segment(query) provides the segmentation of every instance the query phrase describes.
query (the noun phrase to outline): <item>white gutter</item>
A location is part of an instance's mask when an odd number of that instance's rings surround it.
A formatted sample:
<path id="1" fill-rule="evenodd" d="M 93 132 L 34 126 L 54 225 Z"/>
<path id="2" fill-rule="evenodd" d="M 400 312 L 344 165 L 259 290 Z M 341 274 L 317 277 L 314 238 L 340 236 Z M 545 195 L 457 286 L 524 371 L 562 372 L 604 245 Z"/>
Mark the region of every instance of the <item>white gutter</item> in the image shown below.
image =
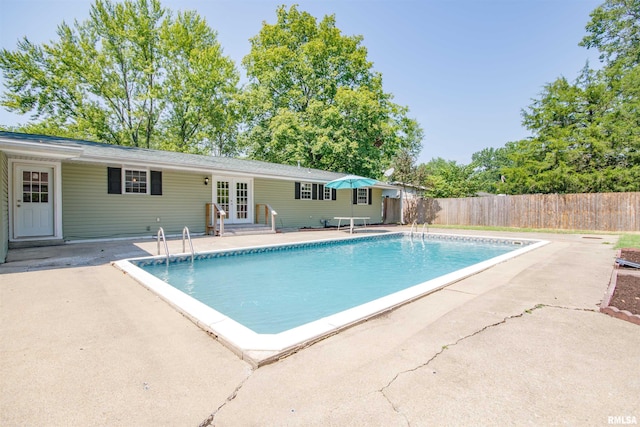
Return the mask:
<path id="1" fill-rule="evenodd" d="M 67 159 L 80 157 L 85 150 L 81 147 L 76 147 L 53 145 L 42 142 L 25 142 L 23 141 L 17 142 L 11 139 L 0 138 L 0 151 L 13 155 L 24 156 L 41 156 L 53 159 Z"/>
<path id="2" fill-rule="evenodd" d="M 177 165 L 171 162 L 143 161 L 138 162 L 120 157 L 106 156 L 86 155 L 84 147 L 52 144 L 41 141 L 36 142 L 18 141 L 11 139 L 0 138 L 0 151 L 13 155 L 31 157 L 45 157 L 59 160 L 72 159 L 76 162 L 106 164 L 127 166 L 156 168 L 166 170 L 172 170 L 213 175 L 275 179 L 282 181 L 303 181 L 323 184 L 331 180 L 314 178 L 307 178 L 303 176 L 291 177 L 278 174 L 244 172 L 215 168 L 209 168 L 201 166 L 193 166 L 186 164 Z M 396 189 L 396 187 L 387 183 L 377 182 L 373 188 Z"/>

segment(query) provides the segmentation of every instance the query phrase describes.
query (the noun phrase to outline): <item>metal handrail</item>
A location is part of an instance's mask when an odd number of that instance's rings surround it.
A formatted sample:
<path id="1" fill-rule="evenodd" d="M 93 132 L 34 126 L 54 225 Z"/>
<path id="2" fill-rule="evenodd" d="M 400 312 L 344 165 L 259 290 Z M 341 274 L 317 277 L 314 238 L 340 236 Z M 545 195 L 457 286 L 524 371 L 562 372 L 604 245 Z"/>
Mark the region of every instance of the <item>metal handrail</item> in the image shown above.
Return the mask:
<path id="1" fill-rule="evenodd" d="M 424 224 L 423 222 L 422 231 L 422 238 L 424 239 L 425 234 L 424 231 L 425 225 L 427 228 L 427 235 L 429 232 L 428 224 L 426 221 Z"/>
<path id="2" fill-rule="evenodd" d="M 417 220 L 414 220 L 414 222 L 412 224 L 410 232 L 410 238 L 413 239 L 413 235 L 414 225 L 416 228 L 417 231 Z"/>
<path id="3" fill-rule="evenodd" d="M 188 240 L 190 248 L 191 254 L 191 260 L 193 263 L 194 259 L 194 251 L 193 246 L 188 227 L 186 226 L 185 226 L 182 233 L 182 252 L 185 253 L 185 235 Z"/>
<path id="4" fill-rule="evenodd" d="M 169 265 L 169 261 L 170 257 L 165 235 L 164 231 L 162 227 L 160 227 L 157 233 L 157 247 L 158 255 L 160 255 L 160 239 L 161 237 L 164 244 L 164 247 L 166 256 L 166 260 L 167 266 Z"/>
<path id="5" fill-rule="evenodd" d="M 265 209 L 265 225 L 268 225 L 269 219 L 269 212 L 271 217 L 271 228 L 274 233 L 276 232 L 276 222 L 275 218 L 278 214 L 269 204 L 263 203 L 256 204 L 255 217 L 255 222 L 258 223 L 260 209 L 258 208 L 263 205 Z"/>

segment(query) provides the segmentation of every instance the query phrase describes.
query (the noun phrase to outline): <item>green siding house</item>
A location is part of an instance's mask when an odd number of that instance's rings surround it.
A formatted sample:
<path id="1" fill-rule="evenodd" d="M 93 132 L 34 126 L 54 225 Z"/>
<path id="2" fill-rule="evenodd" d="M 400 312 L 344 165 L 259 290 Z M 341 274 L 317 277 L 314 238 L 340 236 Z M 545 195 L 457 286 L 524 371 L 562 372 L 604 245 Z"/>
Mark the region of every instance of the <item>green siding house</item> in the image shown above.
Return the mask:
<path id="1" fill-rule="evenodd" d="M 224 222 L 225 228 L 239 224 L 252 224 L 257 220 L 264 222 L 264 205 L 268 206 L 277 213 L 274 226 L 279 229 L 317 228 L 336 224 L 335 216 L 368 216 L 373 224 L 382 222 L 382 192 L 396 187 L 381 183 L 369 188 L 354 190 L 333 190 L 323 187 L 326 182 L 345 176 L 338 173 L 264 162 L 152 150 L 30 134 L 0 132 L 0 262 L 4 262 L 9 247 L 27 244 L 52 244 L 70 241 L 153 236 L 161 226 L 167 235 L 180 234 L 186 225 L 192 234 L 206 233 L 207 205 L 213 203 L 226 212 Z"/>

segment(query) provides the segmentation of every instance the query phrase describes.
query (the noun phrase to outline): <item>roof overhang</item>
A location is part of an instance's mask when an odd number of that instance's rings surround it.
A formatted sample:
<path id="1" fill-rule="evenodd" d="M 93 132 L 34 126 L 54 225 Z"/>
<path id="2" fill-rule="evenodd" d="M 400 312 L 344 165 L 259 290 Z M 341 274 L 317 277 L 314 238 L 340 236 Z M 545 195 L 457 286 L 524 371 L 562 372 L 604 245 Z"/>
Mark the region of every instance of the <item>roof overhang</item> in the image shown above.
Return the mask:
<path id="1" fill-rule="evenodd" d="M 42 142 L 37 142 L 17 141 L 9 139 L 0 138 L 0 150 L 8 154 L 17 156 L 44 157 L 52 159 L 70 159 L 80 157 L 84 151 L 82 147 L 74 147 L 68 146 L 47 144 Z"/>
<path id="2" fill-rule="evenodd" d="M 304 173 L 290 175 L 286 174 L 282 175 L 275 172 L 251 172 L 239 170 L 211 167 L 204 165 L 197 165 L 186 162 L 174 162 L 158 160 L 151 160 L 129 159 L 122 156 L 104 155 L 78 145 L 52 144 L 42 140 L 34 141 L 21 140 L 0 137 L 0 150 L 12 156 L 16 156 L 36 158 L 44 158 L 54 160 L 66 160 L 79 163 L 114 165 L 154 168 L 165 170 L 172 170 L 193 173 L 199 173 L 209 175 L 245 177 L 291 181 L 303 181 L 323 184 L 333 179 L 325 179 L 310 176 L 306 177 Z M 398 189 L 399 187 L 392 184 L 378 181 L 371 187 L 386 189 Z"/>
<path id="3" fill-rule="evenodd" d="M 162 170 L 170 170 L 194 173 L 198 173 L 221 176 L 248 177 L 270 179 L 296 181 L 303 181 L 323 183 L 328 181 L 326 180 L 306 178 L 302 176 L 296 177 L 292 177 L 276 174 L 278 173 L 271 174 L 255 172 L 247 172 L 228 169 L 200 166 L 195 166 L 188 164 L 182 164 L 171 162 L 147 161 L 134 161 L 118 157 L 89 155 L 85 154 L 80 157 L 72 158 L 75 162 L 126 166 L 156 168 Z"/>

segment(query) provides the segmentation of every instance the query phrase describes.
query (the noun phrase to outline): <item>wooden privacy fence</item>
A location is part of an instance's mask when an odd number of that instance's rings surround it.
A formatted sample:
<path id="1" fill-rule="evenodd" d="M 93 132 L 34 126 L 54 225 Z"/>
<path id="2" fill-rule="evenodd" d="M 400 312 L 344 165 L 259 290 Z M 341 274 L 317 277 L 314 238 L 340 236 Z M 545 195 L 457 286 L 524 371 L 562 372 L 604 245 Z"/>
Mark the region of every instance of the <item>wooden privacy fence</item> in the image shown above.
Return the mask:
<path id="1" fill-rule="evenodd" d="M 468 225 L 549 229 L 608 231 L 640 231 L 640 192 L 621 193 L 548 194 L 477 197 L 453 199 L 419 199 L 405 203 L 405 221 L 409 222 L 421 218 L 434 218 L 430 223 L 445 225 Z"/>

